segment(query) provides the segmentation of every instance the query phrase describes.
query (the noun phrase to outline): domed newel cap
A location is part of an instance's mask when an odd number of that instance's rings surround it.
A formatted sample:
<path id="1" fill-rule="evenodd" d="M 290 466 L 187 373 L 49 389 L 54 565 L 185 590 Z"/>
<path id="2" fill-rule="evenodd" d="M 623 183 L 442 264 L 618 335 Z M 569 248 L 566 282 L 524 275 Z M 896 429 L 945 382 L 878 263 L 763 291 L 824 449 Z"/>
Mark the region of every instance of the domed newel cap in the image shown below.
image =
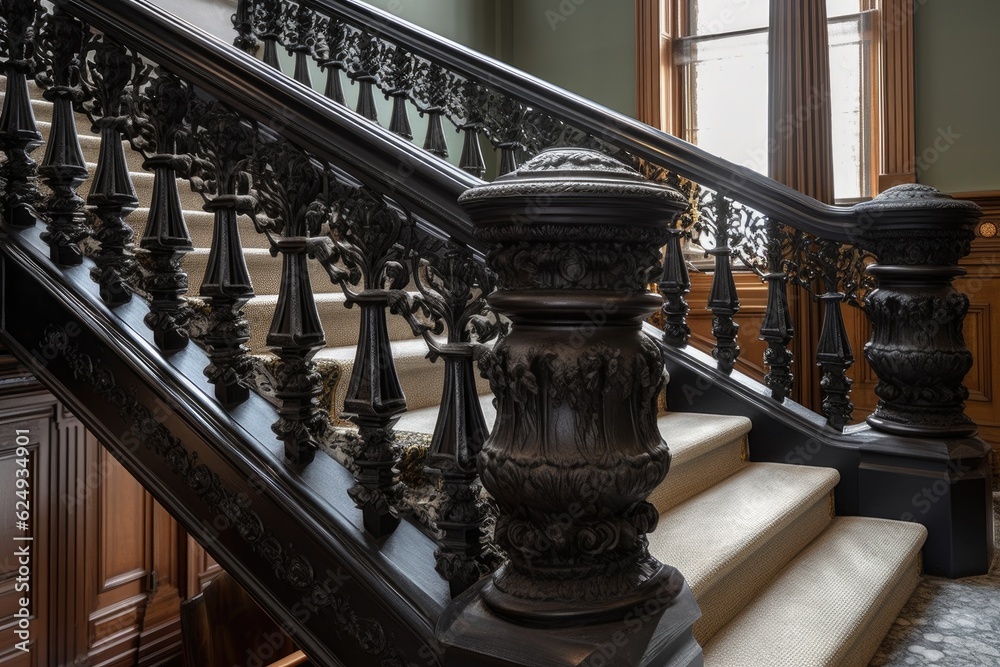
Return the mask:
<path id="1" fill-rule="evenodd" d="M 970 252 L 974 229 L 983 211 L 973 202 L 957 200 L 927 185 L 907 184 L 890 188 L 873 200 L 853 207 L 859 214 L 859 244 L 875 253 L 878 261 L 866 269 L 879 280 L 879 287 L 866 297 L 865 308 L 872 325 L 872 337 L 863 350 L 879 380 L 875 390 L 880 399 L 874 413 L 866 419 L 873 428 L 892 434 L 919 437 L 968 437 L 976 434 L 977 426 L 964 412 L 964 401 L 969 395 L 962 381 L 974 362 L 962 336 L 962 323 L 969 307 L 968 297 L 952 288 L 952 280 L 966 271 L 957 262 Z"/>
<path id="2" fill-rule="evenodd" d="M 656 425 L 657 400 L 666 379 L 660 349 L 641 332 L 641 321 L 660 307 L 661 298 L 646 291 L 675 217 L 687 207 L 687 200 L 672 188 L 644 181 L 634 169 L 600 153 L 575 148 L 546 151 L 496 182 L 467 191 L 459 201 L 474 220 L 477 236 L 488 245 L 487 264 L 497 273 L 500 289 L 489 297 L 490 304 L 513 321 L 511 332 L 480 364 L 497 398 L 497 422 L 478 459 L 482 482 L 500 506 L 495 538 L 510 559 L 481 590 L 482 599 L 494 612 L 515 622 L 549 627 L 585 625 L 623 618 L 631 609 L 646 607 L 663 613 L 679 593 L 686 590 L 680 573 L 649 556 L 645 534 L 655 528 L 659 513 L 645 500 L 669 470 L 670 453 Z"/>
<path id="3" fill-rule="evenodd" d="M 974 202 L 956 199 L 930 186 L 919 184 L 904 184 L 889 188 L 870 201 L 854 205 L 854 211 L 859 214 L 858 229 L 859 243 L 877 256 L 879 264 L 906 265 L 953 265 L 970 252 L 974 226 L 982 214 L 981 208 Z"/>

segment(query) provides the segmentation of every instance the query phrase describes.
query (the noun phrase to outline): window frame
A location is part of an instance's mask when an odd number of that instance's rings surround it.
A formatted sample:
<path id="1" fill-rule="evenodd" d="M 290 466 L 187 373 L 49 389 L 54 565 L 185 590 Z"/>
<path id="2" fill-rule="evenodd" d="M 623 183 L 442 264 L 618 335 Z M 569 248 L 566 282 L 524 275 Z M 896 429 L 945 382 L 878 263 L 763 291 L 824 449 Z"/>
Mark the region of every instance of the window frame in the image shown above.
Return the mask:
<path id="1" fill-rule="evenodd" d="M 916 182 L 913 53 L 913 0 L 863 0 L 860 11 L 875 11 L 873 70 L 876 109 L 871 113 L 872 133 L 870 144 L 871 183 L 874 195 L 894 185 Z M 681 136 L 685 104 L 682 77 L 675 76 L 674 41 L 685 36 L 690 0 L 636 0 L 636 31 L 637 119 L 675 136 Z"/>

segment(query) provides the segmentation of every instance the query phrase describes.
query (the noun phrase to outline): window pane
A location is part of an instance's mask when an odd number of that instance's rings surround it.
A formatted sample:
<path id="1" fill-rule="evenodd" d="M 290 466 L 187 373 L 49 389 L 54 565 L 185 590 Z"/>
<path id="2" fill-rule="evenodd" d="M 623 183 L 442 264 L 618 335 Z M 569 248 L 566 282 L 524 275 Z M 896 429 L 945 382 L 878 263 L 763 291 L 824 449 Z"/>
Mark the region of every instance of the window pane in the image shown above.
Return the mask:
<path id="1" fill-rule="evenodd" d="M 832 18 L 852 14 L 858 14 L 861 10 L 861 0 L 827 0 L 827 17 Z"/>
<path id="2" fill-rule="evenodd" d="M 835 184 L 835 196 L 839 199 L 859 198 L 869 194 L 868 156 L 870 152 L 870 115 L 869 104 L 871 89 L 870 64 L 864 26 L 864 15 L 858 15 L 847 19 L 831 21 L 829 28 L 832 124 Z"/>
<path id="3" fill-rule="evenodd" d="M 764 174 L 768 171 L 767 157 L 768 57 L 768 38 L 765 30 L 756 33 L 692 41 L 685 44 L 680 60 L 685 78 L 687 119 L 685 139 L 715 154 Z"/>
<path id="4" fill-rule="evenodd" d="M 742 30 L 767 27 L 769 18 L 769 0 L 696 0 L 691 3 L 691 35 L 711 35 Z"/>

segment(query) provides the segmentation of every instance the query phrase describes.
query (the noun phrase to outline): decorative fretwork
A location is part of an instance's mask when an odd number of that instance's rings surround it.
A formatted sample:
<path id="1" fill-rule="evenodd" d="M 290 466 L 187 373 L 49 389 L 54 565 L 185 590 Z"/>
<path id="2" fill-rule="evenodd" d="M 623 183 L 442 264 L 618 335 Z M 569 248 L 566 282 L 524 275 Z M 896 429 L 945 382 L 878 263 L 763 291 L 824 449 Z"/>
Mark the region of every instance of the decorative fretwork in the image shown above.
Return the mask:
<path id="1" fill-rule="evenodd" d="M 53 103 L 52 120 L 43 163 L 39 168 L 40 177 L 51 192 L 40 207 L 48 226 L 41 237 L 50 247 L 50 257 L 54 263 L 66 266 L 82 264 L 83 254 L 79 244 L 90 233 L 83 207 L 84 202 L 76 190 L 87 177 L 87 169 L 77 132 L 73 108 L 82 103 L 85 95 L 80 81 L 80 55 L 83 45 L 85 26 L 81 21 L 57 6 L 43 26 L 36 51 L 41 63 L 35 79 L 44 89 L 43 97 Z"/>
<path id="2" fill-rule="evenodd" d="M 259 42 L 253 31 L 253 24 L 255 8 L 255 0 L 237 0 L 236 11 L 231 18 L 232 24 L 238 36 L 234 40 L 234 46 L 250 54 L 254 54 L 259 46 Z"/>
<path id="3" fill-rule="evenodd" d="M 87 97 L 83 107 L 101 138 L 95 175 L 86 201 L 94 229 L 94 238 L 101 246 L 94 258 L 96 265 L 90 275 L 100 285 L 101 300 L 113 307 L 127 303 L 131 298 L 130 284 L 136 280 L 138 267 L 132 249 L 133 231 L 124 218 L 137 207 L 139 203 L 124 154 L 123 140 L 129 121 L 131 89 L 140 89 L 148 79 L 149 66 L 134 52 L 100 34 L 93 34 L 85 45 L 81 78 Z"/>
<path id="4" fill-rule="evenodd" d="M 448 72 L 441 66 L 434 63 L 422 62 L 417 80 L 415 95 L 421 115 L 427 115 L 427 131 L 423 146 L 424 150 L 442 158 L 447 158 L 449 154 L 442 122 L 450 90 L 451 78 Z"/>
<path id="5" fill-rule="evenodd" d="M 842 263 L 846 256 L 840 251 L 839 244 L 829 241 L 821 241 L 818 245 L 816 260 L 821 270 L 821 280 L 825 291 L 819 298 L 824 304 L 824 314 L 821 332 L 816 352 L 816 362 L 822 371 L 821 386 L 823 392 L 822 409 L 829 425 L 840 430 L 850 422 L 854 407 L 850 400 L 851 379 L 847 377 L 846 371 L 855 361 L 841 311 L 841 303 L 847 298 L 843 292 L 838 291 L 839 277 L 846 274 L 849 268 Z"/>
<path id="6" fill-rule="evenodd" d="M 468 248 L 427 236 L 421 236 L 412 253 L 412 275 L 419 294 L 413 297 L 397 292 L 402 298 L 393 304 L 393 310 L 406 316 L 416 334 L 423 336 L 430 350 L 430 360 L 443 359 L 445 378 L 438 417 L 427 458 L 428 468 L 438 474 L 442 482 L 442 503 L 437 509 L 436 527 L 443 535 L 441 546 L 436 552 L 437 570 L 450 584 L 453 596 L 457 596 L 499 563 L 497 555 L 483 544 L 484 511 L 480 499 L 476 460 L 489 433 L 480 405 L 473 361 L 484 353 L 483 344 L 499 336 L 506 329 L 494 312 L 487 311 L 486 298 L 494 289 L 496 279 L 472 254 Z M 437 336 L 444 332 L 447 338 L 442 342 Z"/>
<path id="7" fill-rule="evenodd" d="M 277 45 L 283 38 L 283 30 L 286 22 L 285 13 L 287 4 L 280 0 L 254 0 L 253 13 L 253 26 L 254 32 L 260 39 L 264 46 L 263 53 L 263 62 L 280 71 L 281 69 L 278 59 Z"/>
<path id="8" fill-rule="evenodd" d="M 359 84 L 358 100 L 356 110 L 358 114 L 371 121 L 378 122 L 378 115 L 374 97 L 374 87 L 379 82 L 380 64 L 382 56 L 382 42 L 373 35 L 364 31 L 352 33 L 351 38 L 351 46 L 347 63 L 347 75 L 353 81 Z"/>
<path id="9" fill-rule="evenodd" d="M 287 52 L 294 57 L 293 79 L 311 88 L 312 84 L 309 68 L 309 62 L 319 54 L 318 47 L 321 41 L 326 22 L 317 14 L 303 4 L 287 3 L 286 10 L 283 15 L 284 23 L 283 31 Z"/>
<path id="10" fill-rule="evenodd" d="M 393 441 L 393 426 L 406 408 L 406 402 L 395 367 L 387 329 L 386 312 L 390 304 L 404 298 L 402 291 L 409 279 L 405 251 L 411 229 L 409 218 L 376 193 L 353 184 L 343 184 L 330 174 L 325 198 L 331 209 L 330 238 L 315 239 L 310 245 L 312 254 L 323 264 L 333 281 L 341 286 L 348 305 L 361 307 L 361 323 L 355 359 L 344 402 L 344 415 L 358 426 L 362 444 L 355 460 L 358 482 L 349 493 L 362 511 L 367 532 L 376 538 L 392 533 L 399 521 L 396 507 L 400 490 L 395 470 L 399 457 Z"/>
<path id="11" fill-rule="evenodd" d="M 193 250 L 191 238 L 183 215 L 176 178 L 190 174 L 191 159 L 187 154 L 190 143 L 190 129 L 189 114 L 194 98 L 193 88 L 180 78 L 161 68 L 156 68 L 148 87 L 133 90 L 133 122 L 129 135 L 132 146 L 144 155 L 143 168 L 154 173 L 153 191 L 147 223 L 140 244 L 148 273 L 144 286 L 151 299 L 150 311 L 143 320 L 154 331 L 154 340 L 161 350 L 169 353 L 183 349 L 188 341 L 187 324 L 193 313 L 181 298 L 188 290 L 188 275 L 180 266 L 184 256 Z"/>
<path id="12" fill-rule="evenodd" d="M 393 104 L 389 127 L 390 131 L 408 140 L 412 140 L 413 136 L 407 110 L 407 100 L 412 89 L 417 75 L 415 71 L 415 61 L 407 51 L 399 47 L 389 46 L 386 53 L 386 61 L 380 77 L 382 88 L 388 98 L 392 99 Z"/>
<path id="13" fill-rule="evenodd" d="M 327 24 L 321 47 L 317 54 L 317 59 L 321 68 L 325 70 L 327 74 L 325 89 L 325 95 L 339 104 L 346 105 L 341 74 L 346 71 L 351 39 L 351 30 L 342 22 L 331 18 Z"/>
<path id="14" fill-rule="evenodd" d="M 0 30 L 0 69 L 7 78 L 2 113 L 0 117 L 0 148 L 7 158 L 0 166 L 0 178 L 3 184 L 3 216 L 7 224 L 16 227 L 33 226 L 35 221 L 32 209 L 41 196 L 38 187 L 37 164 L 30 154 L 42 144 L 42 136 L 36 125 L 27 86 L 27 77 L 35 73 L 35 20 L 38 5 L 34 0 L 6 0 Z"/>
<path id="15" fill-rule="evenodd" d="M 284 443 L 285 459 L 291 463 L 302 464 L 311 461 L 318 446 L 315 439 L 327 429 L 327 417 L 316 405 L 322 390 L 322 378 L 311 358 L 325 345 L 324 333 L 310 282 L 307 264 L 308 238 L 318 234 L 326 218 L 326 208 L 318 198 L 324 187 L 324 175 L 316 163 L 306 154 L 283 141 L 274 141 L 257 148 L 254 166 L 254 184 L 259 206 L 255 221 L 258 231 L 266 234 L 270 242 L 272 254 L 282 254 L 282 269 L 278 300 L 266 342 L 280 359 L 274 370 L 274 396 L 280 403 L 279 418 L 271 428 Z"/>
<path id="16" fill-rule="evenodd" d="M 256 143 L 256 130 L 231 109 L 219 102 L 203 102 L 198 100 L 192 115 L 193 160 L 190 178 L 193 189 L 205 198 L 205 210 L 215 215 L 212 244 L 200 295 L 210 301 L 211 313 L 208 332 L 204 338 L 211 360 L 205 374 L 215 386 L 217 397 L 224 406 L 231 407 L 245 400 L 249 395 L 246 377 L 252 368 L 246 343 L 250 340 L 249 324 L 243 313 L 243 306 L 254 294 L 243 253 L 237 221 L 239 214 L 253 214 L 256 203 L 250 192 L 249 170 Z"/>

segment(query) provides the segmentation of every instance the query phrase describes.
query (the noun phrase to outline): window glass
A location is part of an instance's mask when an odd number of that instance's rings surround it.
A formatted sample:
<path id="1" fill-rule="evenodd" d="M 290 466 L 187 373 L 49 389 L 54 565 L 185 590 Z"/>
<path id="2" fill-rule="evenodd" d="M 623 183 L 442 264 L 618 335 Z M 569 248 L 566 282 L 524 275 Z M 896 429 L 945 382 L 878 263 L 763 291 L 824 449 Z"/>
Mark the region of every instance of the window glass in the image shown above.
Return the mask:
<path id="1" fill-rule="evenodd" d="M 689 34 L 697 36 L 717 34 L 766 27 L 769 19 L 769 0 L 692 0 L 690 7 L 691 29 Z"/>

